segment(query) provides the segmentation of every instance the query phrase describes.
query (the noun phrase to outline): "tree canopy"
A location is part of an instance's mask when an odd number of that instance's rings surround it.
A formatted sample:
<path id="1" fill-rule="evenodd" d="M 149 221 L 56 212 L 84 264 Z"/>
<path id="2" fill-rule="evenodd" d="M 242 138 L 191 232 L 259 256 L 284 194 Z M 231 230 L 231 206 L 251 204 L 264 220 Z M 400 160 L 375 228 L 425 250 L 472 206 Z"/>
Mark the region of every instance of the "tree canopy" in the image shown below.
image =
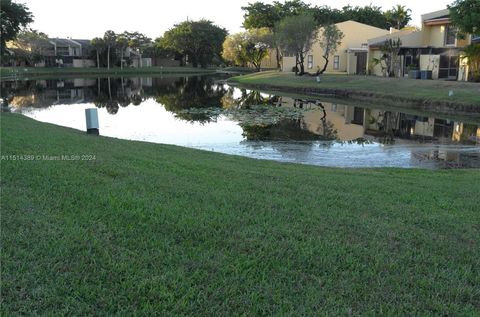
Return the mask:
<path id="1" fill-rule="evenodd" d="M 392 8 L 392 9 L 385 12 L 385 15 L 387 19 L 387 21 L 390 26 L 400 30 L 400 29 L 404 28 L 408 24 L 411 19 L 411 9 L 409 9 L 402 5 L 396 5 L 396 6 Z"/>
<path id="2" fill-rule="evenodd" d="M 268 28 L 259 28 L 257 29 L 250 29 L 245 32 L 238 33 L 227 37 L 223 44 L 223 51 L 222 55 L 224 59 L 232 62 L 237 65 L 245 66 L 247 63 L 251 63 L 259 72 L 262 60 L 268 55 L 268 49 L 273 46 L 273 36 L 271 30 Z"/>
<path id="3" fill-rule="evenodd" d="M 320 47 L 323 49 L 323 58 L 325 59 L 325 63 L 323 69 L 318 71 L 318 74 L 323 74 L 327 68 L 329 61 L 329 56 L 336 51 L 338 46 L 340 45 L 342 40 L 344 36 L 343 32 L 341 32 L 335 24 L 330 24 L 323 27 L 321 36 L 319 42 Z"/>
<path id="4" fill-rule="evenodd" d="M 276 27 L 276 34 L 277 42 L 284 52 L 295 56 L 296 62 L 295 72 L 300 75 L 304 75 L 304 63 L 305 55 L 310 49 L 317 36 L 318 31 L 317 24 L 312 13 L 303 13 L 297 16 L 289 16 L 281 20 Z"/>
<path id="5" fill-rule="evenodd" d="M 176 25 L 171 29 L 164 33 L 163 40 L 164 47 L 172 49 L 183 55 L 195 68 L 199 65 L 205 67 L 209 64 L 215 62 L 219 63 L 221 59 L 222 45 L 227 35 L 227 31 L 225 29 L 215 25 L 211 21 L 205 20 L 198 21 L 185 21 Z"/>
<path id="6" fill-rule="evenodd" d="M 0 0 L 0 14 L 1 36 L 0 40 L 1 50 L 2 56 L 4 53 L 4 48 L 7 41 L 14 40 L 21 29 L 26 27 L 29 23 L 33 22 L 33 16 L 28 7 L 23 4 L 16 3 L 10 0 Z"/>
<path id="7" fill-rule="evenodd" d="M 459 30 L 463 34 L 469 33 L 472 34 L 476 34 L 480 33 L 480 0 L 457 0 L 447 7 L 450 9 L 450 17 L 453 23 Z"/>

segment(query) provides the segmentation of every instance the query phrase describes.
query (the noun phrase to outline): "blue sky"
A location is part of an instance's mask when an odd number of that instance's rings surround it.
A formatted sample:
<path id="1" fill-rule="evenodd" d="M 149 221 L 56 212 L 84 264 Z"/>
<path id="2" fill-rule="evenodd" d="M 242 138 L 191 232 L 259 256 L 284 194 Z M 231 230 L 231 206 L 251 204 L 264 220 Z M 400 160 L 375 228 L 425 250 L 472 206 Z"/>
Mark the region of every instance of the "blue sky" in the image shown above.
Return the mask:
<path id="1" fill-rule="evenodd" d="M 35 16 L 35 22 L 30 26 L 54 37 L 91 38 L 103 35 L 104 31 L 110 29 L 120 33 L 125 30 L 134 31 L 139 31 L 153 38 L 160 36 L 176 23 L 189 19 L 195 19 L 206 18 L 225 28 L 232 33 L 240 31 L 243 18 L 242 6 L 255 1 L 243 0 L 172 0 L 166 1 L 154 0 L 40 0 L 15 0 L 27 5 Z M 363 6 L 371 3 L 381 7 L 385 10 L 390 8 L 396 4 L 400 3 L 412 9 L 412 24 L 420 26 L 420 15 L 426 13 L 446 8 L 454 0 L 380 0 L 333 0 L 311 1 L 307 0 L 303 2 L 319 5 L 326 5 L 336 8 L 340 8 L 347 4 Z M 267 0 L 261 2 L 270 3 L 274 1 Z"/>

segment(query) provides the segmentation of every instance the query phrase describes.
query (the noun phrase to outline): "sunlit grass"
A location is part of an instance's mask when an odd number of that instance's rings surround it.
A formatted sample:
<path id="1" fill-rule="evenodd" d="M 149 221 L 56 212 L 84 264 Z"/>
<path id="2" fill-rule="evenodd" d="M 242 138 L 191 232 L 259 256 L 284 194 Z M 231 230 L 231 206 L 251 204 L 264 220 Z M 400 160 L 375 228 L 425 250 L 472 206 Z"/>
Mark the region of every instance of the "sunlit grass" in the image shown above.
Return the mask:
<path id="1" fill-rule="evenodd" d="M 355 316 L 360 315 L 397 316 L 474 316 L 479 314 L 480 256 L 480 170 L 439 171 L 392 169 L 333 169 L 256 160 L 178 147 L 90 136 L 82 132 L 41 123 L 19 115 L 1 113 L 1 246 L 2 280 L 1 315 L 34 315 L 131 315 L 257 316 L 266 315 Z M 44 158 L 61 155 L 95 155 L 95 160 L 44 160 Z M 33 155 L 33 160 L 10 160 L 9 155 Z"/>
<path id="2" fill-rule="evenodd" d="M 358 92 L 372 93 L 389 97 L 394 97 L 429 100 L 447 101 L 471 104 L 480 106 L 480 84 L 454 81 L 434 80 L 416 80 L 405 78 L 385 78 L 373 76 L 352 76 L 328 74 L 321 76 L 321 83 L 317 83 L 315 77 L 307 76 L 295 76 L 291 73 L 286 73 L 269 71 L 269 72 L 258 73 L 235 77 L 229 80 L 242 84 L 249 85 L 268 85 L 274 87 L 298 87 L 327 89 L 348 90 Z M 453 91 L 453 96 L 449 96 L 449 91 Z"/>

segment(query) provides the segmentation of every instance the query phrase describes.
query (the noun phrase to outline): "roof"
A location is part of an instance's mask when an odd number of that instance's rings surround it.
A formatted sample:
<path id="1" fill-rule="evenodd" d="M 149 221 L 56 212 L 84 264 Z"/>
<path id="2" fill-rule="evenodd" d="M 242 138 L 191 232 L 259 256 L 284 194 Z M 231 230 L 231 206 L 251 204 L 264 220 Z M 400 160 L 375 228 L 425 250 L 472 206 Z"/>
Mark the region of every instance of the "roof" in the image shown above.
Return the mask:
<path id="1" fill-rule="evenodd" d="M 49 38 L 49 40 L 52 44 L 56 44 L 58 46 L 79 46 L 80 44 L 75 42 L 70 39 L 66 38 Z"/>
<path id="2" fill-rule="evenodd" d="M 389 31 L 384 29 L 383 29 L 370 25 L 362 23 L 352 20 L 346 20 L 348 21 L 339 22 L 334 24 L 338 27 L 341 26 L 343 24 L 356 24 L 356 25 L 370 28 L 380 30 L 387 32 Z"/>
<path id="3" fill-rule="evenodd" d="M 436 11 L 424 14 L 421 16 L 422 22 L 426 21 L 431 20 L 442 18 L 448 18 L 450 14 L 450 13 L 449 9 L 445 9 L 437 11 Z"/>
<path id="4" fill-rule="evenodd" d="M 419 32 L 414 30 L 408 29 L 410 30 L 404 30 L 385 35 L 367 40 L 369 46 L 382 45 L 387 41 L 390 39 L 395 39 L 399 38 L 401 39 L 406 36 L 411 34 L 414 33 Z"/>
<path id="5" fill-rule="evenodd" d="M 82 45 L 83 46 L 89 46 L 91 45 L 91 41 L 86 39 L 72 39 L 72 41 L 74 41 Z"/>

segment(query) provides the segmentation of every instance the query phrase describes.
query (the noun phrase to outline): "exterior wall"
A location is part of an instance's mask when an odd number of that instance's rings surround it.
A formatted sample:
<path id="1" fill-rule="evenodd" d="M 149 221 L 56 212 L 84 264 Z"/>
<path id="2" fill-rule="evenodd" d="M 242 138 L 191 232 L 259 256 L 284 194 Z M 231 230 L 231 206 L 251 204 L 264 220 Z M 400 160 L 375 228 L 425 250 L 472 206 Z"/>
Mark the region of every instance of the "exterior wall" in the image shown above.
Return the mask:
<path id="1" fill-rule="evenodd" d="M 152 66 L 158 66 L 171 67 L 175 67 L 180 66 L 180 61 L 171 59 L 163 58 L 152 58 Z"/>
<path id="2" fill-rule="evenodd" d="M 329 61 L 326 72 L 347 72 L 347 61 L 348 57 L 347 50 L 349 48 L 360 48 L 366 44 L 368 39 L 377 37 L 388 34 L 389 31 L 353 21 L 344 21 L 335 25 L 343 32 L 344 36 L 341 44 L 334 53 L 329 56 Z M 323 51 L 319 44 L 319 40 L 316 40 L 311 49 L 306 55 L 305 62 L 305 72 L 316 72 L 318 68 L 323 68 L 325 61 L 323 57 Z M 295 65 L 295 58 L 285 57 L 283 59 L 283 71 L 290 72 Z M 334 56 L 339 56 L 339 65 L 338 69 L 334 69 Z M 313 63 L 311 68 L 308 68 L 308 55 L 313 55 Z M 320 39 L 322 30 L 320 30 L 318 37 Z"/>
<path id="3" fill-rule="evenodd" d="M 84 67 L 96 67 L 96 63 L 94 60 L 84 59 L 74 59 L 73 62 L 73 67 L 81 68 Z"/>
<path id="4" fill-rule="evenodd" d="M 150 58 L 142 58 L 142 62 L 141 67 L 151 67 L 152 65 L 152 59 Z M 139 66 L 139 58 L 134 58 L 132 61 L 132 63 L 133 67 L 138 68 Z"/>
<path id="5" fill-rule="evenodd" d="M 282 71 L 285 72 L 292 72 L 293 67 L 295 67 L 295 57 L 289 56 L 283 56 L 282 61 Z"/>

